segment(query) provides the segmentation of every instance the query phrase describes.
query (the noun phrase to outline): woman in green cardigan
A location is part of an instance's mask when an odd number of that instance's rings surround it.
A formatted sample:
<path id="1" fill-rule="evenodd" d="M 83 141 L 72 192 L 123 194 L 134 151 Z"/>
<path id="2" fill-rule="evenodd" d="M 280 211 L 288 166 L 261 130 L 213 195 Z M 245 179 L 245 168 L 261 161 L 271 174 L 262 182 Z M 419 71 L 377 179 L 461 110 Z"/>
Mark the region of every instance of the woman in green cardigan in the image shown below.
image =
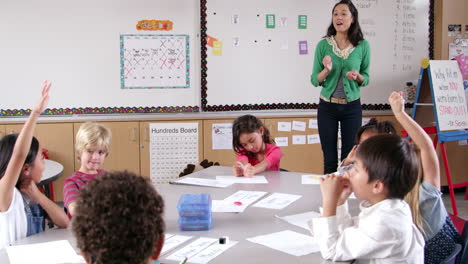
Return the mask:
<path id="1" fill-rule="evenodd" d="M 362 111 L 360 99 L 360 88 L 368 84 L 369 80 L 370 52 L 370 45 L 364 38 L 358 20 L 358 11 L 350 0 L 342 0 L 334 6 L 332 13 L 332 22 L 329 27 L 326 36 L 316 46 L 313 71 L 311 81 L 314 86 L 322 86 L 318 111 L 318 125 L 324 160 L 324 173 L 331 173 L 336 171 L 338 163 L 337 144 L 338 125 L 340 125 L 342 143 L 341 160 L 345 159 L 352 148 L 355 135 L 362 122 Z"/>

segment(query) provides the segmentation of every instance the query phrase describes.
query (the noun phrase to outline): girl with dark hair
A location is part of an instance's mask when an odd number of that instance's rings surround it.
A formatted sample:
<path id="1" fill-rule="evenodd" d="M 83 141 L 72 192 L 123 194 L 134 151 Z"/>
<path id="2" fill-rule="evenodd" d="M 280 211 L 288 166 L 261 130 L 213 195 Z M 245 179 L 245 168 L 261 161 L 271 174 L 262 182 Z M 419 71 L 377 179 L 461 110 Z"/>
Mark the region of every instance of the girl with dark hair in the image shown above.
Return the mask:
<path id="1" fill-rule="evenodd" d="M 258 173 L 268 170 L 279 171 L 280 169 L 280 160 L 282 156 L 282 152 L 280 148 L 274 145 L 274 141 L 270 139 L 270 134 L 267 128 L 265 128 L 262 122 L 254 116 L 250 115 L 245 115 L 238 118 L 234 121 L 232 130 L 233 134 L 233 146 L 234 150 L 237 154 L 237 161 L 233 168 L 234 175 L 250 177 Z"/>
<path id="2" fill-rule="evenodd" d="M 363 126 L 358 129 L 355 140 L 355 144 L 350 152 L 349 152 L 347 157 L 343 160 L 339 167 L 344 167 L 350 164 L 350 161 L 354 159 L 356 151 L 357 146 L 364 141 L 369 138 L 376 135 L 381 134 L 392 134 L 396 135 L 397 132 L 392 122 L 388 121 L 379 121 L 373 118 Z M 341 169 L 339 168 L 338 171 Z"/>
<path id="3" fill-rule="evenodd" d="M 42 95 L 39 101 L 32 111 L 24 126 L 19 134 L 7 135 L 0 140 L 0 249 L 9 245 L 16 240 L 43 231 L 44 227 L 44 218 L 40 212 L 44 210 L 53 222 L 58 226 L 63 228 L 67 227 L 69 221 L 64 211 L 58 206 L 44 195 L 38 188 L 36 184 L 40 182 L 44 168 L 44 160 L 39 143 L 33 136 L 34 130 L 38 117 L 46 108 L 49 97 L 48 93 L 51 85 L 49 82 L 44 82 L 42 89 Z"/>
<path id="4" fill-rule="evenodd" d="M 363 37 L 358 20 L 358 11 L 350 0 L 342 0 L 335 5 L 332 12 L 332 21 L 327 31 L 327 35 L 318 44 L 315 51 L 314 63 L 311 81 L 314 86 L 322 86 L 318 111 L 318 125 L 324 160 L 324 173 L 331 173 L 336 171 L 338 163 L 337 142 L 338 124 L 341 128 L 342 147 L 341 160 L 345 158 L 351 150 L 354 144 L 354 137 L 362 122 L 362 112 L 360 98 L 360 88 L 368 84 L 369 80 L 370 54 L 370 45 Z"/>

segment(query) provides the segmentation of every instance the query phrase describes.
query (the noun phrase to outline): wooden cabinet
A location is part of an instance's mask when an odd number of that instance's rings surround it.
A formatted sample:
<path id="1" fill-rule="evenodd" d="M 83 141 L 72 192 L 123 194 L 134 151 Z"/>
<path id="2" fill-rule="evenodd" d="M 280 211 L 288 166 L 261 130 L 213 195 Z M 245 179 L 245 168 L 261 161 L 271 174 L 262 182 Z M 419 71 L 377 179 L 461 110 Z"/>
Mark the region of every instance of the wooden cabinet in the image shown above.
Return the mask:
<path id="1" fill-rule="evenodd" d="M 73 130 L 73 124 L 69 123 L 55 123 L 53 124 L 38 124 L 35 130 L 34 136 L 37 138 L 40 143 L 40 147 L 48 150 L 49 159 L 56 161 L 62 164 L 64 168 L 64 170 L 61 177 L 54 182 L 54 192 L 55 200 L 59 201 L 63 200 L 63 180 L 74 172 L 74 165 Z M 21 123 L 17 125 L 6 125 L 6 133 L 10 134 L 19 132 L 23 126 Z"/>
<path id="2" fill-rule="evenodd" d="M 151 123 L 194 123 L 194 122 L 198 123 L 198 142 L 199 162 L 203 157 L 203 138 L 202 125 L 203 125 L 202 121 L 194 120 L 181 120 L 177 121 L 164 121 L 144 122 L 140 122 L 140 139 L 141 137 L 140 146 L 140 165 L 141 175 L 146 177 L 150 177 L 151 175 L 150 146 L 151 148 L 150 135 L 149 128 Z M 182 173 L 183 168 L 181 168 Z"/>
<path id="3" fill-rule="evenodd" d="M 212 135 L 213 131 L 213 124 L 232 124 L 235 119 L 224 119 L 220 120 L 203 120 L 203 139 L 204 137 L 203 151 L 204 155 L 203 159 L 206 159 L 211 162 L 217 162 L 223 166 L 233 166 L 236 160 L 236 155 L 233 149 L 213 149 Z"/>
<path id="4" fill-rule="evenodd" d="M 236 159 L 233 149 L 213 150 L 212 135 L 213 124 L 232 123 L 234 118 L 213 120 L 184 120 L 170 121 L 100 122 L 112 131 L 111 151 L 102 168 L 108 170 L 128 170 L 149 177 L 151 172 L 149 123 L 198 123 L 199 141 L 198 145 L 199 161 L 206 159 L 210 161 L 217 162 L 224 166 L 232 166 Z M 283 153 L 280 167 L 292 171 L 323 174 L 323 156 L 320 144 L 293 144 L 293 135 L 305 135 L 307 140 L 307 135 L 318 135 L 318 129 L 309 129 L 309 120 L 317 118 L 311 115 L 310 117 L 290 118 L 265 118 L 261 120 L 270 131 L 272 138 L 279 137 L 288 137 L 289 145 L 281 148 Z M 75 136 L 81 123 L 41 123 L 36 126 L 35 135 L 43 148 L 47 148 L 50 159 L 61 163 L 64 167 L 63 175 L 54 184 L 55 199 L 59 201 L 63 199 L 63 180 L 81 166 L 75 154 L 74 145 Z M 461 146 L 456 142 L 447 142 L 446 146 L 452 175 L 453 184 L 468 182 L 468 177 L 466 161 L 468 156 L 468 146 Z M 278 122 L 292 122 L 299 121 L 306 123 L 306 131 L 293 130 L 288 132 L 278 131 Z M 24 124 L 0 125 L 0 137 L 6 134 L 19 132 Z M 375 116 L 379 121 L 388 120 L 393 122 L 398 132 L 403 129 L 392 114 Z M 441 170 L 441 179 L 442 185 L 446 185 L 446 178 L 441 156 L 439 152 L 439 159 Z M 371 118 L 367 114 L 364 118 Z"/>
<path id="5" fill-rule="evenodd" d="M 139 131 L 139 122 L 98 122 L 111 130 L 112 136 L 110 152 L 106 158 L 102 167 L 101 168 L 108 171 L 121 170 L 127 170 L 140 175 L 139 152 L 139 144 L 140 140 Z M 78 130 L 82 123 L 74 123 L 73 139 L 74 139 Z M 81 164 L 77 157 L 75 157 L 75 170 L 79 169 Z"/>

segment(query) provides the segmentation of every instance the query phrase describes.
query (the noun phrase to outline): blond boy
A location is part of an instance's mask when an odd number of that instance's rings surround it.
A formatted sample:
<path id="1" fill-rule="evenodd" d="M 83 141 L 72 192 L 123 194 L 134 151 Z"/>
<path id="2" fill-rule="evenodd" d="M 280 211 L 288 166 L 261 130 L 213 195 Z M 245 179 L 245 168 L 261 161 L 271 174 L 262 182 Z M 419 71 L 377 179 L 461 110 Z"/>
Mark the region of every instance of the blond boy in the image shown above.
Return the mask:
<path id="1" fill-rule="evenodd" d="M 111 133 L 109 129 L 97 123 L 91 122 L 85 122 L 80 128 L 76 136 L 75 148 L 77 157 L 81 164 L 80 169 L 65 179 L 63 188 L 64 204 L 70 217 L 74 216 L 76 201 L 80 188 L 81 188 L 98 175 L 103 174 L 104 170 L 99 169 L 108 155 L 110 150 L 111 138 Z"/>

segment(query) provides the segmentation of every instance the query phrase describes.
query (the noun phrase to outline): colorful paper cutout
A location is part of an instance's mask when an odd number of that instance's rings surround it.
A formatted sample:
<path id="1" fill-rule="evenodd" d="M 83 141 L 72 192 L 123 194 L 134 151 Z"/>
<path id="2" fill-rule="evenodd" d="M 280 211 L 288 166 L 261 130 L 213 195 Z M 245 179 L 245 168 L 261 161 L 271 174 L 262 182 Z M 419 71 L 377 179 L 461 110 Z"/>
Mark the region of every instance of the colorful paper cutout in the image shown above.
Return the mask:
<path id="1" fill-rule="evenodd" d="M 308 54 L 308 50 L 307 41 L 299 41 L 299 53 L 300 55 L 304 55 Z"/>
<path id="2" fill-rule="evenodd" d="M 273 14 L 267 14 L 266 17 L 266 28 L 271 28 L 269 29 L 275 28 L 275 15 Z"/>
<path id="3" fill-rule="evenodd" d="M 298 18 L 298 29 L 307 29 L 307 15 L 299 15 Z"/>
<path id="4" fill-rule="evenodd" d="M 212 47 L 213 47 L 213 42 L 216 41 L 217 41 L 217 39 L 212 37 L 208 35 L 206 36 L 207 46 Z"/>
<path id="5" fill-rule="evenodd" d="M 211 54 L 215 55 L 219 55 L 218 56 L 222 55 L 222 41 L 214 41 L 213 44 L 213 53 Z"/>
<path id="6" fill-rule="evenodd" d="M 160 30 L 169 31 L 173 29 L 173 22 L 169 20 L 140 20 L 136 26 L 137 31 L 138 30 Z"/>

